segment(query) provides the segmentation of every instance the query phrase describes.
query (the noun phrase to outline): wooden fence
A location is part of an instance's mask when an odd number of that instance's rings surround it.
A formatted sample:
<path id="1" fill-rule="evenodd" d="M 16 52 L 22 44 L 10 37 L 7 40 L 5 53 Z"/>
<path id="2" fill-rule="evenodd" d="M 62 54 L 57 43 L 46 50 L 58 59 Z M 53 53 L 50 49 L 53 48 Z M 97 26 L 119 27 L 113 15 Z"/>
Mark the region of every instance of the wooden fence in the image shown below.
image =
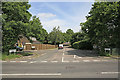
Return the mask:
<path id="1" fill-rule="evenodd" d="M 25 44 L 24 49 L 25 50 L 34 50 L 32 49 L 37 50 L 50 49 L 51 49 L 59 47 L 56 45 L 44 44 Z M 33 47 L 34 47 L 34 48 L 33 49 Z"/>

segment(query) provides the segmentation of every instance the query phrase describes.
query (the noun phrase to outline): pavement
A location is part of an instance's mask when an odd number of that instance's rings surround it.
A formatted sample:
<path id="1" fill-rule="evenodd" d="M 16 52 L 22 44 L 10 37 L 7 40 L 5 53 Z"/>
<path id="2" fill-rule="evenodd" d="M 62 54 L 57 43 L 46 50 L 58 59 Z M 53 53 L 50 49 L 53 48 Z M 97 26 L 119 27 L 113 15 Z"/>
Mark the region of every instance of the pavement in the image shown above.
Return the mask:
<path id="1" fill-rule="evenodd" d="M 59 49 L 61 50 L 55 49 L 47 50 L 31 51 L 40 55 L 36 57 L 29 56 L 12 60 L 8 61 L 2 61 L 2 74 L 1 74 L 3 78 L 118 78 L 118 73 L 119 75 L 118 68 L 118 60 L 114 58 L 108 57 L 101 57 L 94 53 L 96 52 L 89 50 L 79 50 L 67 47 L 64 47 L 64 49 Z"/>

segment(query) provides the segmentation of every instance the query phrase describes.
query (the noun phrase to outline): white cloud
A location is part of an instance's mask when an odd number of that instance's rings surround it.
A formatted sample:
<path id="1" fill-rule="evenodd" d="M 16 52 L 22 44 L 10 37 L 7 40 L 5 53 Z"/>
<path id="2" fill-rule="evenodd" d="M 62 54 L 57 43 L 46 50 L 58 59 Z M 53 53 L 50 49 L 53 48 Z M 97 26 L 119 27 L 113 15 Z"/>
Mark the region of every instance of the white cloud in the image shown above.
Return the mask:
<path id="1" fill-rule="evenodd" d="M 51 20 L 46 20 L 48 21 L 44 20 L 46 21 L 42 20 L 41 21 L 41 22 L 44 28 L 47 29 L 48 33 L 49 32 L 53 29 L 53 27 L 61 26 L 59 27 L 62 29 L 61 27 L 64 27 L 66 23 L 66 21 L 58 19 L 55 19 Z"/>
<path id="2" fill-rule="evenodd" d="M 44 28 L 49 32 L 51 32 L 54 27 L 56 27 L 60 26 L 60 29 L 63 31 L 61 32 L 66 32 L 67 29 L 71 29 L 75 32 L 76 32 L 80 31 L 80 27 L 79 24 L 75 25 L 64 20 L 56 19 L 52 19 L 54 20 L 49 20 L 47 21 L 41 20 L 41 22 Z"/>
<path id="3" fill-rule="evenodd" d="M 60 30 L 61 28 L 62 32 L 66 32 L 67 29 L 71 29 L 75 32 L 78 32 L 80 29 L 79 22 L 78 21 L 81 21 L 79 20 L 76 22 L 76 20 L 75 20 L 77 17 L 76 18 L 72 17 L 71 18 L 72 21 L 69 21 L 69 22 L 65 20 L 61 19 L 59 19 L 58 20 L 57 15 L 50 13 L 40 13 L 36 15 L 38 16 L 36 17 L 39 17 L 42 24 L 45 29 L 49 32 L 51 32 L 54 27 L 60 26 Z M 84 21 L 83 19 L 82 21 Z"/>
<path id="4" fill-rule="evenodd" d="M 56 15 L 51 13 L 40 13 L 36 15 L 41 19 L 45 19 L 53 17 L 57 16 Z"/>

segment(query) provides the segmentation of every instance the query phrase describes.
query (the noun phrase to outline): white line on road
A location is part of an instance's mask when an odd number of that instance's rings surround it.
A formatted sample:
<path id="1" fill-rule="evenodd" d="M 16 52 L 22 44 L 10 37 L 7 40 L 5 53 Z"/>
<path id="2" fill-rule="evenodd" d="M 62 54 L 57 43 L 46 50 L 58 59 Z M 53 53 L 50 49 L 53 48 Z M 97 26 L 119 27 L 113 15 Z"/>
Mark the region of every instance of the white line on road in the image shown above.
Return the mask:
<path id="1" fill-rule="evenodd" d="M 57 63 L 59 61 L 50 61 L 53 63 Z"/>
<path id="2" fill-rule="evenodd" d="M 76 55 L 74 55 L 74 58 L 76 58 Z"/>
<path id="3" fill-rule="evenodd" d="M 32 61 L 29 63 L 36 63 L 38 61 Z"/>
<path id="4" fill-rule="evenodd" d="M 70 61 L 64 61 L 62 62 L 67 62 L 68 63 Z"/>
<path id="5" fill-rule="evenodd" d="M 116 74 L 120 73 L 120 72 L 101 72 L 101 74 Z"/>
<path id="6" fill-rule="evenodd" d="M 26 61 L 19 61 L 22 62 L 28 62 Z"/>
<path id="7" fill-rule="evenodd" d="M 95 62 L 99 62 L 101 60 L 92 60 Z"/>
<path id="8" fill-rule="evenodd" d="M 90 60 L 82 60 L 85 62 L 90 62 Z"/>
<path id="9" fill-rule="evenodd" d="M 60 73 L 44 73 L 42 74 L 0 74 L 0 75 L 5 76 L 60 76 L 62 74 Z"/>
<path id="10" fill-rule="evenodd" d="M 64 56 L 64 51 L 63 54 Z"/>
<path id="11" fill-rule="evenodd" d="M 31 61 L 30 63 L 35 63 Z"/>
<path id="12" fill-rule="evenodd" d="M 46 61 L 40 61 L 43 62 L 48 62 Z"/>
<path id="13" fill-rule="evenodd" d="M 17 62 L 15 61 L 9 61 L 12 62 Z"/>
<path id="14" fill-rule="evenodd" d="M 79 57 L 77 58 L 81 58 L 83 57 Z"/>
<path id="15" fill-rule="evenodd" d="M 62 62 L 64 62 L 64 57 L 62 57 Z"/>

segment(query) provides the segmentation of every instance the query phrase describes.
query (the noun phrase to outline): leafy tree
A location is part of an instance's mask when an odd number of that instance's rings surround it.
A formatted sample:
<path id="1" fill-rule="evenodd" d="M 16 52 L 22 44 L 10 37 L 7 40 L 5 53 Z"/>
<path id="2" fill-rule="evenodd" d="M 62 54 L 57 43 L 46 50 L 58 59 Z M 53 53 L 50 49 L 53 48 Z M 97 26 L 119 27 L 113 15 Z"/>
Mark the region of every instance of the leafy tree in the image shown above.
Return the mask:
<path id="1" fill-rule="evenodd" d="M 63 40 L 63 35 L 61 31 L 59 25 L 58 27 L 54 27 L 52 31 L 53 32 L 50 32 L 48 37 L 49 41 L 53 44 L 56 44 L 63 43 L 64 39 Z"/>
<path id="2" fill-rule="evenodd" d="M 74 34 L 73 30 L 72 29 L 68 29 L 66 32 L 66 33 L 63 34 L 65 42 L 70 42 L 71 39 L 73 34 Z"/>
<path id="3" fill-rule="evenodd" d="M 2 5 L 2 9 L 3 13 L 2 16 L 2 20 L 3 26 L 2 24 L 3 28 L 2 27 L 3 32 L 2 34 L 3 34 L 2 40 L 3 38 L 3 51 L 7 51 L 12 48 L 14 47 L 14 45 L 16 42 L 18 38 L 18 35 L 22 34 L 26 34 L 26 30 L 28 29 L 29 25 L 29 23 L 28 23 L 31 16 L 31 14 L 27 11 L 30 7 L 31 6 L 27 3 L 29 2 L 3 2 Z"/>
<path id="4" fill-rule="evenodd" d="M 75 33 L 72 35 L 72 38 L 70 42 L 71 42 L 72 45 L 74 42 L 79 42 L 77 41 L 83 40 L 85 35 L 83 33 L 79 32 Z"/>
<path id="5" fill-rule="evenodd" d="M 32 6 L 27 3 L 29 2 L 3 2 L 2 5 L 3 16 L 6 16 L 6 18 L 4 18 L 6 22 L 8 22 L 12 20 L 17 21 L 15 22 L 20 21 L 21 21 L 26 23 L 27 21 L 28 23 L 31 17 L 31 15 L 28 11 L 28 9 Z"/>
<path id="6" fill-rule="evenodd" d="M 120 17 L 120 2 L 95 2 L 93 5 L 93 6 L 90 12 L 89 11 L 89 16 L 85 17 L 87 18 L 87 21 L 85 23 L 81 23 L 82 28 L 83 32 L 84 32 L 89 35 L 87 36 L 89 37 L 91 42 L 94 44 L 96 44 L 99 48 L 100 51 L 104 51 L 104 48 L 107 47 L 119 47 L 120 45 L 119 46 L 120 40 L 119 42 L 120 34 L 119 35 L 120 27 L 120 21 L 118 17 Z"/>
<path id="7" fill-rule="evenodd" d="M 48 33 L 47 32 L 43 27 L 41 24 L 40 20 L 38 20 L 40 19 L 35 17 L 37 16 L 33 16 L 33 20 L 30 21 L 30 25 L 31 25 L 28 31 L 27 32 L 27 36 L 31 36 L 34 37 L 39 41 L 43 43 L 44 43 L 45 37 L 47 37 Z"/>

